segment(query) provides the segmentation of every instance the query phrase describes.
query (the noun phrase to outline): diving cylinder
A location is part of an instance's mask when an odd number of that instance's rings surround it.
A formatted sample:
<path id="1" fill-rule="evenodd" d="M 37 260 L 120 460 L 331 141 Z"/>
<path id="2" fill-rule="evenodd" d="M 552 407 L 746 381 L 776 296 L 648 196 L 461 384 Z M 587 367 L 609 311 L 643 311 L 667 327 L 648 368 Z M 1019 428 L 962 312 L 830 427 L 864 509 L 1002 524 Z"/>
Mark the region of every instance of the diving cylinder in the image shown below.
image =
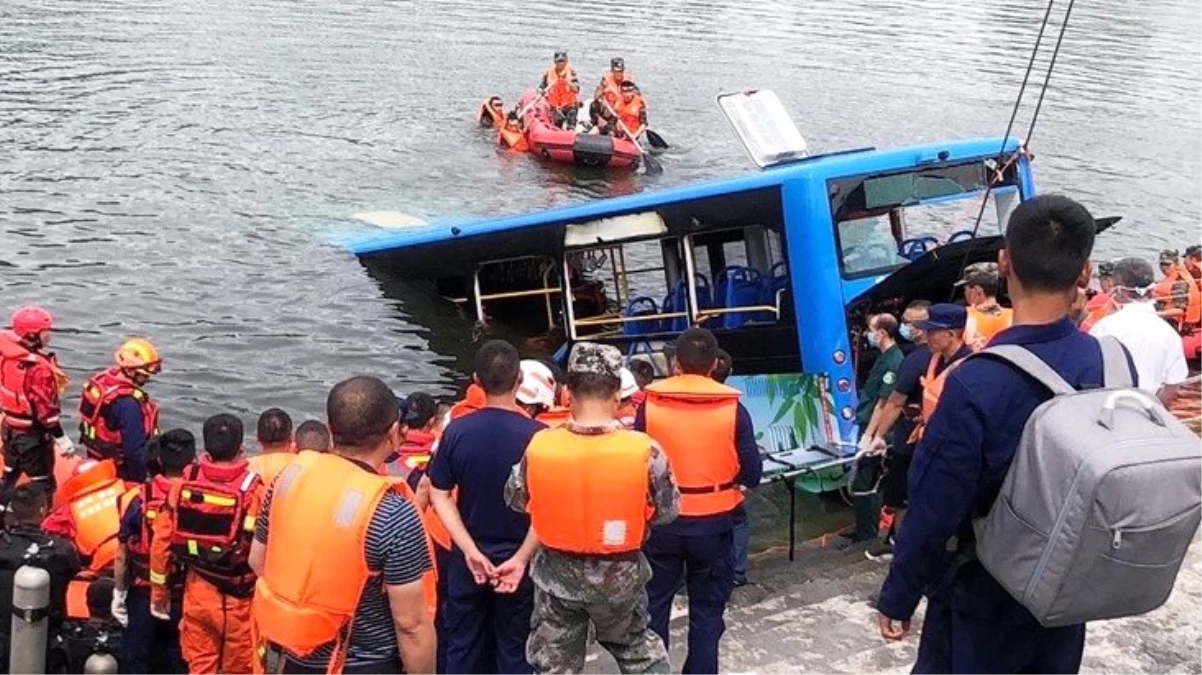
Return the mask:
<path id="1" fill-rule="evenodd" d="M 118 661 L 111 654 L 103 653 L 95 653 L 90 656 L 85 663 L 83 670 L 85 674 L 111 675 L 115 675 L 119 672 Z"/>
<path id="2" fill-rule="evenodd" d="M 9 660 L 9 673 L 45 673 L 48 635 L 48 619 L 47 612 L 50 600 L 50 576 L 46 570 L 23 565 L 14 575 L 13 588 L 13 612 L 11 622 L 11 642 Z"/>

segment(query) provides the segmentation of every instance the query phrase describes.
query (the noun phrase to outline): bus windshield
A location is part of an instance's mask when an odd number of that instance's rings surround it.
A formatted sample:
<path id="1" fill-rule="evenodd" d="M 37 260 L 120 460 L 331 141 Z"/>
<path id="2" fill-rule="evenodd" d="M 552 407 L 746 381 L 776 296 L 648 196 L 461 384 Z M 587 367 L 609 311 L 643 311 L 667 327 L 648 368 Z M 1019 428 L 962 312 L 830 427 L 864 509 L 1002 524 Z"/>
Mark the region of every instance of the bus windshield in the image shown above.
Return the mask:
<path id="1" fill-rule="evenodd" d="M 919 257 L 927 251 L 949 242 L 971 237 L 988 181 L 995 176 L 992 160 L 971 162 L 907 172 L 856 176 L 829 181 L 830 202 L 843 277 L 853 278 L 886 273 Z M 998 200 L 1009 201 L 1017 192 L 1017 171 L 1011 167 L 991 192 L 976 236 L 1000 234 Z"/>

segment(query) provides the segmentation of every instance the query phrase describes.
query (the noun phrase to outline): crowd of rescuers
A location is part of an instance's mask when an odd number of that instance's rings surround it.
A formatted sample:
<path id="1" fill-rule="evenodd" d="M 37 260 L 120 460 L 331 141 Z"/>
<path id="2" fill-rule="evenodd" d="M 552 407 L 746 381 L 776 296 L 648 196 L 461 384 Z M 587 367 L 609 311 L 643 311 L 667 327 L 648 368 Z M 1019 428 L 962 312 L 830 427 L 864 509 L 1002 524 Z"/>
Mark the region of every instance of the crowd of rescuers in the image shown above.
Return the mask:
<path id="1" fill-rule="evenodd" d="M 263 411 L 254 430 L 258 454 L 247 456 L 241 419 L 223 412 L 205 420 L 199 439 L 184 428 L 158 432 L 157 408 L 145 388 L 163 364 L 152 344 L 139 338 L 120 347 L 115 366 L 88 380 L 80 410 L 87 458 L 63 457 L 72 446 L 57 422 L 65 379 L 48 349 L 53 322 L 47 312 L 34 331 L 18 319 L 3 338 L 26 351 L 4 353 L 7 530 L 0 544 L 0 586 L 10 593 L 14 571 L 27 564 L 46 568 L 52 579 L 50 661 L 76 673 L 94 650 L 116 655 L 122 672 L 264 672 L 268 664 L 280 672 L 540 672 L 581 670 L 590 623 L 624 672 L 668 672 L 667 642 L 672 598 L 686 588 L 690 609 L 686 671 L 717 672 L 724 611 L 734 585 L 745 582 L 746 528 L 744 490 L 759 484 L 762 468 L 750 415 L 724 381 L 733 365 L 709 330 L 688 329 L 676 340 L 671 376 L 658 381 L 646 360 L 626 364 L 617 348 L 584 343 L 572 350 L 565 373 L 548 361 L 522 360 L 513 346 L 497 339 L 481 346 L 465 399 L 447 407 L 420 391 L 399 399 L 379 379 L 355 376 L 329 391 L 325 423 L 310 419 L 297 427 L 281 408 Z"/>
<path id="2" fill-rule="evenodd" d="M 596 88 L 588 113 L 590 119 L 583 126 L 588 133 L 612 135 L 621 138 L 639 139 L 647 130 L 647 115 L 646 102 L 639 88 L 626 70 L 623 57 L 611 58 L 610 68 Z M 559 128 L 574 132 L 578 127 L 579 110 L 582 106 L 578 76 L 565 51 L 556 51 L 553 56 L 553 64 L 543 75 L 537 89 L 540 99 L 546 101 L 551 113 L 551 123 Z M 492 96 L 484 101 L 477 115 L 477 122 L 481 127 L 497 129 L 499 147 L 516 152 L 529 151 L 522 110 L 506 111 L 503 100 L 498 96 Z"/>

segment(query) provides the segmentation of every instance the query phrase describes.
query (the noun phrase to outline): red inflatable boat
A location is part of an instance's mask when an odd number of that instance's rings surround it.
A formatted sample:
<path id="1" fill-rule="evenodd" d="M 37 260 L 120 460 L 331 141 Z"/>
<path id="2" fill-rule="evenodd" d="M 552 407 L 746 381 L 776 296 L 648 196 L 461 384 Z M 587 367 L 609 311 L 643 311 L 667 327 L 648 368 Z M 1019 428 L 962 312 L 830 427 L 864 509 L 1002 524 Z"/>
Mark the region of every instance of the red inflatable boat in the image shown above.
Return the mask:
<path id="1" fill-rule="evenodd" d="M 539 101 L 535 90 L 528 90 L 518 102 L 517 110 L 525 110 L 523 118 L 528 142 L 532 153 L 553 161 L 587 167 L 637 168 L 642 154 L 632 141 L 597 134 L 580 133 L 561 129 L 551 123 L 550 111 L 544 99 Z"/>

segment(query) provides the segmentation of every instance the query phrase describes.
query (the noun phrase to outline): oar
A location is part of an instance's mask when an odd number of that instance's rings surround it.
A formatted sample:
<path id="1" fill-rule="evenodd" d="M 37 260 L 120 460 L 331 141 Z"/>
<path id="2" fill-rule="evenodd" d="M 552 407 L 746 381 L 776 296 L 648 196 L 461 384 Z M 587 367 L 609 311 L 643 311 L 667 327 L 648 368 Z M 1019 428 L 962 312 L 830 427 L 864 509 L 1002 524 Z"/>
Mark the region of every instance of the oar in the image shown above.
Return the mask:
<path id="1" fill-rule="evenodd" d="M 670 146 L 663 138 L 663 137 L 653 130 L 647 129 L 645 133 L 648 143 L 652 148 L 664 150 L 670 148 Z"/>
<path id="2" fill-rule="evenodd" d="M 646 168 L 647 174 L 663 174 L 663 169 L 662 165 L 643 149 L 637 139 L 633 135 L 607 100 L 601 97 L 601 101 L 615 121 L 639 152 L 641 158 Z"/>

